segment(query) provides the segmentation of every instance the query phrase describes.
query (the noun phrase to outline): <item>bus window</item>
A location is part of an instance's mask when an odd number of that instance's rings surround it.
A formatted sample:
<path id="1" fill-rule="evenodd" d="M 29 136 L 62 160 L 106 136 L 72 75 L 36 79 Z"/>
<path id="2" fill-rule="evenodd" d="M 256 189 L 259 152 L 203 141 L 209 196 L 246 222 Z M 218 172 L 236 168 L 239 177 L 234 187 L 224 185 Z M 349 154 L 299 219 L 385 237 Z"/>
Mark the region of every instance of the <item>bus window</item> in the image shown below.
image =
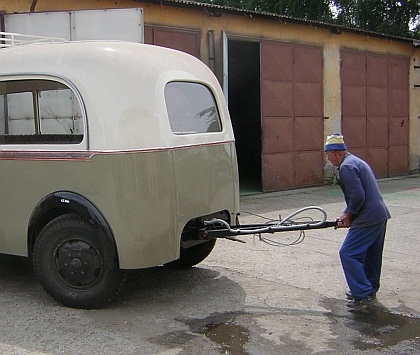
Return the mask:
<path id="1" fill-rule="evenodd" d="M 64 84 L 52 80 L 34 79 L 26 79 L 22 80 L 10 80 L 0 82 L 0 144 L 55 143 L 80 143 L 83 138 L 82 110 L 74 92 Z"/>
<path id="2" fill-rule="evenodd" d="M 218 110 L 214 97 L 210 90 L 205 86 L 201 84 L 188 82 L 169 82 L 165 88 L 165 99 L 172 132 L 177 135 L 205 133 L 210 132 L 221 132 L 222 128 Z"/>

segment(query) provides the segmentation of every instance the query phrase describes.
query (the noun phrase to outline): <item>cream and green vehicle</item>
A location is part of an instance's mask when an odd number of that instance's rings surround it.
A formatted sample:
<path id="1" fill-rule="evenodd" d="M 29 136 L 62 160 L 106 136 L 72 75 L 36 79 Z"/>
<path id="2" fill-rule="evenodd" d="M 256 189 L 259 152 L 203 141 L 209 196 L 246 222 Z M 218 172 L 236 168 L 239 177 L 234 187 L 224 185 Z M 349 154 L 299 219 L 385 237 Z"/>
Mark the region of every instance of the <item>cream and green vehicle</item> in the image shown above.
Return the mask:
<path id="1" fill-rule="evenodd" d="M 222 91 L 213 73 L 198 59 L 177 51 L 135 43 L 114 41 L 87 41 L 24 45 L 0 49 L 0 253 L 31 257 L 37 277 L 47 292 L 64 305 L 79 308 L 96 308 L 105 305 L 118 294 L 124 282 L 127 270 L 162 265 L 177 267 L 190 267 L 202 261 L 213 249 L 216 238 L 206 239 L 200 231 L 207 220 L 214 218 L 234 224 L 237 218 L 239 206 L 238 176 L 233 132 Z"/>

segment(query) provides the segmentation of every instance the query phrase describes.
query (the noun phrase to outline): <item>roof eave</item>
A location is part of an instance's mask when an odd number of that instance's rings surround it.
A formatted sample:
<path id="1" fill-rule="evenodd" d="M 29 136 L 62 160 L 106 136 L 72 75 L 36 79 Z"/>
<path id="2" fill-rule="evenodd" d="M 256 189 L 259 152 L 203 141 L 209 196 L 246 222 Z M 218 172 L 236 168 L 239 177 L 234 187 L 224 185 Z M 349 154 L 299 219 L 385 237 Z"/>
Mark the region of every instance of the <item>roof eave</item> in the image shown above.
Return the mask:
<path id="1" fill-rule="evenodd" d="M 167 6 L 190 8 L 199 8 L 203 9 L 211 16 L 219 17 L 224 13 L 234 14 L 249 17 L 262 18 L 264 19 L 278 21 L 286 24 L 291 23 L 303 25 L 315 28 L 321 28 L 329 30 L 333 33 L 338 35 L 344 32 L 371 37 L 386 39 L 392 41 L 409 43 L 416 47 L 420 46 L 419 41 L 414 40 L 411 38 L 402 37 L 365 30 L 354 27 L 332 24 L 318 21 L 301 19 L 267 12 L 262 12 L 240 9 L 231 7 L 185 0 L 133 0 L 139 2 L 150 3 Z"/>

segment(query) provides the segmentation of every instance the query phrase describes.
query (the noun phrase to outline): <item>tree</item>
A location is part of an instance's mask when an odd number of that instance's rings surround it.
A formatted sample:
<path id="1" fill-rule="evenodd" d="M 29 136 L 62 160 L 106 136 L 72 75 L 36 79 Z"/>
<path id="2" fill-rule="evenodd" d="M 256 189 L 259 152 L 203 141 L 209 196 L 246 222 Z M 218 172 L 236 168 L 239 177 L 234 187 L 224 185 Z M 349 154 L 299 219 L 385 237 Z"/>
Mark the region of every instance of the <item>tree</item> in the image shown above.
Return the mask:
<path id="1" fill-rule="evenodd" d="M 327 22 L 331 22 L 332 18 L 332 13 L 329 0 L 281 0 L 257 0 L 260 9 L 264 11 L 283 15 L 307 20 L 311 20 Z"/>
<path id="2" fill-rule="evenodd" d="M 415 37 L 419 35 L 419 28 L 418 21 L 420 14 L 420 3 L 416 0 L 397 1 L 393 0 L 334 0 L 336 10 L 337 14 L 335 20 L 337 24 L 356 27 L 366 30 L 403 37 Z"/>
<path id="3" fill-rule="evenodd" d="M 366 30 L 387 34 L 404 37 L 420 38 L 420 4 L 419 0 L 407 0 L 403 1 L 389 0 L 200 0 L 204 2 L 248 10 L 273 13 L 302 19 L 319 21 L 347 26 L 356 27 Z"/>
<path id="4" fill-rule="evenodd" d="M 332 20 L 331 4 L 333 3 L 333 0 L 200 0 L 203 2 L 237 8 L 247 10 L 273 13 L 298 18 L 309 20 L 324 21 L 331 22 Z"/>

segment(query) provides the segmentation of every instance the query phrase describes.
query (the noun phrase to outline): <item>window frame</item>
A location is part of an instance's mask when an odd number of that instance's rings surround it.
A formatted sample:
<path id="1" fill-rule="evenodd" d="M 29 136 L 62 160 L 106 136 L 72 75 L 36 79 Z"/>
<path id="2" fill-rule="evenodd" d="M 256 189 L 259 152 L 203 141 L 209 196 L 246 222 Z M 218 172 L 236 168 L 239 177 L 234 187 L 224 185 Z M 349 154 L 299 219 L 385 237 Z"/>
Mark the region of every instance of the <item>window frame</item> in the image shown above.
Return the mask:
<path id="1" fill-rule="evenodd" d="M 165 84 L 164 89 L 164 98 L 166 111 L 168 118 L 170 126 L 171 132 L 176 136 L 196 135 L 211 134 L 217 134 L 223 132 L 224 126 L 219 106 L 219 102 L 217 101 L 217 97 L 211 87 L 209 87 L 206 83 L 189 80 L 171 80 Z M 217 119 L 218 126 L 218 130 L 213 131 L 209 130 L 203 131 L 188 130 L 182 131 L 175 131 L 173 125 L 176 123 L 168 108 L 168 101 L 166 93 L 166 88 L 171 84 L 191 84 L 198 85 L 206 89 L 208 94 L 210 94 Z M 195 126 L 190 128 L 196 128 Z"/>
<path id="2" fill-rule="evenodd" d="M 88 124 L 86 110 L 81 94 L 70 80 L 61 76 L 41 73 L 39 74 L 20 74 L 0 75 L 0 83 L 9 82 L 15 82 L 22 81 L 33 82 L 33 88 L 30 83 L 27 87 L 30 89 L 19 91 L 12 91 L 4 94 L 4 100 L 7 100 L 7 95 L 20 92 L 30 92 L 32 96 L 34 120 L 34 129 L 35 133 L 31 134 L 9 134 L 5 116 L 5 123 L 4 134 L 0 134 L 0 145 L 4 147 L 12 145 L 26 145 L 30 144 L 37 145 L 61 145 L 70 144 L 71 146 L 84 144 L 89 147 L 88 134 Z M 47 81 L 62 85 L 65 90 L 70 90 L 78 104 L 81 116 L 80 118 L 81 132 L 76 134 L 46 133 L 41 133 L 41 118 L 38 92 L 42 92 L 42 90 L 36 90 L 36 84 L 40 82 L 39 88 L 43 88 L 42 83 Z M 47 92 L 48 85 L 43 89 Z M 7 104 L 4 109 L 7 111 Z"/>

